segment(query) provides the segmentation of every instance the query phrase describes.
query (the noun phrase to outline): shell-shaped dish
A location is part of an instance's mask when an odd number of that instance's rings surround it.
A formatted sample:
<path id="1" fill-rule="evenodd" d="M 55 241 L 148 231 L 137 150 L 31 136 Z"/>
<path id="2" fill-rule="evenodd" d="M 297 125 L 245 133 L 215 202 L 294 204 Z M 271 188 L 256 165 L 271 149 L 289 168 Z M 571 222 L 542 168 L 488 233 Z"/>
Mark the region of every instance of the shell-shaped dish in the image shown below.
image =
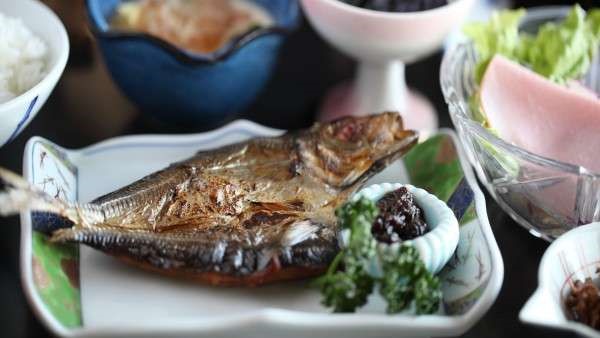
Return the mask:
<path id="1" fill-rule="evenodd" d="M 418 251 L 427 269 L 434 274 L 438 273 L 445 265 L 449 260 L 456 249 L 459 239 L 459 224 L 452 210 L 442 201 L 432 194 L 423 189 L 418 188 L 412 185 L 396 183 L 384 183 L 372 185 L 363 189 L 353 196 L 353 200 L 364 197 L 374 201 L 377 201 L 387 193 L 398 189 L 404 186 L 413 195 L 418 206 L 420 206 L 424 212 L 426 221 L 430 228 L 429 232 L 415 239 L 394 244 L 378 243 L 379 249 L 386 251 L 397 251 L 400 245 L 406 244 L 414 246 Z"/>
<path id="2" fill-rule="evenodd" d="M 570 292 L 570 285 L 577 280 L 584 280 L 589 277 L 596 281 L 600 276 L 600 222 L 595 222 L 572 230 L 560 237 L 549 246 L 542 258 L 538 274 L 539 284 L 537 289 L 522 309 L 519 315 L 520 320 L 527 323 L 575 331 L 579 334 L 586 337 L 600 338 L 600 331 L 596 331 L 590 327 L 572 320 L 568 316 L 563 302 Z"/>

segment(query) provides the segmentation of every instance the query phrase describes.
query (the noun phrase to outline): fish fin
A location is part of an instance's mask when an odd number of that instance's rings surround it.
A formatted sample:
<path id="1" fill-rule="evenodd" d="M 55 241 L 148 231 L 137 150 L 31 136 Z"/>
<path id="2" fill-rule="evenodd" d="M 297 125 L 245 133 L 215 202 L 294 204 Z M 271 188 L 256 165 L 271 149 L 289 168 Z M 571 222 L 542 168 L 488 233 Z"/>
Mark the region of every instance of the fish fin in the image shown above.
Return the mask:
<path id="1" fill-rule="evenodd" d="M 336 232 L 331 229 L 325 224 L 317 222 L 311 219 L 306 219 L 294 223 L 287 229 L 282 238 L 283 247 L 278 251 L 278 258 L 284 265 L 305 266 L 327 266 L 335 256 L 339 250 Z"/>
<path id="2" fill-rule="evenodd" d="M 324 226 L 311 220 L 303 220 L 296 222 L 282 233 L 278 241 L 267 245 L 256 247 L 238 238 L 208 237 L 210 233 L 187 236 L 165 233 L 157 233 L 148 231 L 124 232 L 117 228 L 100 224 L 90 228 L 77 226 L 54 231 L 50 239 L 53 242 L 70 242 L 81 243 L 106 253 L 120 257 L 127 257 L 136 262 L 149 265 L 159 269 L 177 268 L 197 272 L 215 272 L 240 276 L 245 276 L 271 268 L 278 269 L 291 266 L 302 267 L 322 267 L 327 265 L 338 252 L 337 239 L 333 237 L 322 238 Z"/>
<path id="3" fill-rule="evenodd" d="M 7 216 L 14 215 L 26 210 L 52 213 L 66 218 L 76 224 L 85 225 L 95 224 L 104 220 L 104 216 L 100 208 L 94 205 L 70 203 L 61 199 L 53 197 L 38 188 L 34 186 L 18 175 L 6 169 L 0 167 L 0 216 Z"/>
<path id="4" fill-rule="evenodd" d="M 50 238 L 50 242 L 57 243 L 71 242 L 75 242 L 76 240 L 78 231 L 74 228 L 73 227 L 71 228 L 67 228 L 59 229 L 53 232 Z"/>
<path id="5" fill-rule="evenodd" d="M 264 264 L 263 269 L 275 255 L 275 251 L 259 251 L 245 248 L 243 243 L 216 239 L 207 239 L 202 236 L 198 237 L 181 236 L 144 231 L 136 232 L 123 232 L 116 228 L 102 225 L 98 225 L 91 228 L 75 227 L 56 230 L 50 238 L 51 242 L 59 243 L 72 242 L 84 244 L 108 254 L 123 257 L 161 269 L 166 269 L 175 267 L 200 272 L 205 272 L 209 271 L 245 275 L 258 271 L 259 264 Z M 265 258 L 264 262 L 260 260 L 263 254 Z"/>
<path id="6" fill-rule="evenodd" d="M 290 247 L 295 245 L 306 240 L 314 237 L 319 229 L 319 226 L 310 220 L 306 219 L 292 223 L 285 232 L 281 240 L 281 245 L 284 247 Z"/>
<path id="7" fill-rule="evenodd" d="M 118 240 L 125 239 L 129 241 L 147 240 L 153 236 L 161 236 L 158 234 L 147 232 L 137 232 L 130 233 L 124 232 L 120 232 L 120 229 L 104 224 L 94 224 L 93 226 L 83 227 L 78 225 L 68 228 L 63 228 L 55 230 L 51 235 L 49 239 L 52 242 L 56 243 L 75 242 L 91 245 L 101 243 L 104 245 L 113 244 Z"/>

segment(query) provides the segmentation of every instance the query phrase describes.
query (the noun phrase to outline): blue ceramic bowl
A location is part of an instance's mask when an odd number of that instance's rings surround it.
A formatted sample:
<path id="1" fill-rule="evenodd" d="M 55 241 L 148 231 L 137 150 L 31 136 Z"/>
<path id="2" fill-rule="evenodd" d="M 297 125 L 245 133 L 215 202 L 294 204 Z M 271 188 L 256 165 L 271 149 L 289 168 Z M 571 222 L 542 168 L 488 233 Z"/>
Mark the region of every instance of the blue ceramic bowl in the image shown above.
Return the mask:
<path id="1" fill-rule="evenodd" d="M 121 0 L 87 0 L 87 8 L 92 30 L 97 39 L 106 64 L 114 80 L 124 93 L 144 111 L 150 113 L 167 122 L 212 124 L 220 122 L 243 109 L 251 103 L 267 82 L 274 67 L 279 49 L 286 33 L 296 28 L 299 16 L 299 8 L 296 0 L 251 0 L 266 9 L 274 19 L 275 25 L 269 28 L 256 28 L 232 41 L 214 53 L 204 54 L 189 52 L 160 39 L 147 34 L 112 31 L 109 26 L 109 21 Z"/>

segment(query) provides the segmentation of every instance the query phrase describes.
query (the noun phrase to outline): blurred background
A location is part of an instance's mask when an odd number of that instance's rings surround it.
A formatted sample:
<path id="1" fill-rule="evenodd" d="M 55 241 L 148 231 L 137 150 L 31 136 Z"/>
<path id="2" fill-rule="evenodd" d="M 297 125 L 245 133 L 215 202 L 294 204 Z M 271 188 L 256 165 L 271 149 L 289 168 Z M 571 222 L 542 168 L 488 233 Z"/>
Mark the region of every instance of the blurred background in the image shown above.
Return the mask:
<path id="1" fill-rule="evenodd" d="M 215 126 L 186 126 L 165 124 L 143 114 L 134 107 L 116 88 L 107 72 L 88 29 L 83 0 L 44 0 L 60 17 L 66 25 L 71 43 L 71 54 L 67 68 L 53 94 L 32 123 L 15 141 L 0 149 L 0 165 L 21 172 L 21 157 L 25 142 L 33 135 L 41 135 L 68 148 L 79 148 L 116 135 L 143 133 L 183 133 L 204 131 Z M 304 19 L 301 27 L 288 38 L 283 47 L 275 73 L 256 101 L 247 109 L 231 119 L 246 118 L 273 127 L 286 129 L 305 127 L 311 123 L 326 90 L 338 83 L 353 76 L 355 63 L 330 47 L 316 35 Z M 532 337 L 569 336 L 525 327 L 518 323 L 517 313 L 530 291 L 528 284 L 533 288 L 538 260 L 546 246 L 545 242 L 533 238 L 517 226 L 504 227 L 508 232 L 496 233 L 507 267 L 503 291 L 493 308 L 474 329 L 464 337 L 505 337 L 511 334 L 525 334 Z M 49 337 L 47 331 L 39 324 L 24 298 L 19 279 L 19 223 L 17 218 L 11 218 L 0 226 L 0 321 L 3 325 L 1 337 Z M 408 84 L 427 96 L 436 105 L 442 126 L 451 126 L 438 82 L 438 73 L 441 56 L 440 52 L 407 68 Z M 526 6 L 574 4 L 574 1 L 549 0 L 480 1 L 480 7 L 474 15 L 482 18 L 493 6 Z M 496 206 L 489 206 L 490 218 L 497 222 L 513 222 Z M 525 244 L 533 252 L 532 257 L 513 257 L 512 247 Z M 580 0 L 583 7 L 600 6 L 600 0 Z M 526 280 L 518 279 L 522 271 L 527 271 Z M 521 289 L 519 283 L 525 283 Z"/>
<path id="2" fill-rule="evenodd" d="M 42 0 L 58 14 L 67 28 L 71 44 L 71 53 L 69 64 L 57 91 L 53 96 L 69 103 L 66 110 L 62 112 L 68 118 L 66 123 L 72 122 L 81 128 L 93 126 L 90 130 L 80 129 L 82 145 L 91 142 L 86 137 L 101 139 L 123 133 L 136 128 L 156 128 L 158 132 L 182 132 L 188 129 L 181 126 L 164 125 L 139 113 L 114 86 L 94 45 L 93 38 L 88 29 L 84 0 Z M 343 80 L 351 78 L 354 70 L 354 62 L 324 43 L 303 20 L 301 28 L 288 39 L 279 59 L 279 64 L 272 79 L 254 104 L 245 111 L 229 119 L 250 118 L 258 122 L 279 128 L 290 128 L 309 124 L 313 119 L 319 104 L 326 90 Z M 544 5 L 574 4 L 576 1 L 552 0 L 479 0 L 479 7 L 473 11 L 472 18 L 483 19 L 493 7 L 526 7 Z M 422 87 L 424 73 L 420 69 L 420 65 L 416 64 L 409 68 L 407 77 L 409 84 L 427 95 L 440 93 Z M 600 0 L 582 0 L 578 3 L 587 8 L 600 5 Z M 188 131 L 197 131 L 215 126 L 194 126 Z M 94 104 L 99 97 L 103 98 L 102 104 Z M 445 111 L 444 105 L 439 105 L 438 111 Z M 430 98 L 433 102 L 438 102 L 437 98 Z"/>

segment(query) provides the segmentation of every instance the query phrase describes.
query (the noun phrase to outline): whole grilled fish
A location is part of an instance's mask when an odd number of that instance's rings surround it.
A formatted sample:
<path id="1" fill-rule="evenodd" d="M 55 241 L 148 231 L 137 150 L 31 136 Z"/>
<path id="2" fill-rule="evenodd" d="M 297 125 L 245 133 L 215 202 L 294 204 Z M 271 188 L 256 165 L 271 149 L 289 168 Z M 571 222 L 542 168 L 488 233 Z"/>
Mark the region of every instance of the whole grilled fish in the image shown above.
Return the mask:
<path id="1" fill-rule="evenodd" d="M 53 198 L 33 187 L 16 175 L 2 170 L 0 176 L 5 188 L 0 192 L 0 214 L 9 214 L 28 209 L 54 213 L 68 218 L 74 225 L 51 232 L 51 241 L 83 243 L 138 266 L 165 274 L 180 276 L 215 285 L 246 285 L 253 286 L 275 281 L 306 277 L 322 273 L 339 249 L 335 210 L 370 178 L 398 158 L 415 144 L 418 138 L 416 132 L 404 130 L 400 114 L 390 112 L 364 117 L 350 117 L 324 124 L 315 124 L 311 129 L 288 133 L 280 137 L 258 138 L 208 151 L 201 151 L 191 158 L 174 164 L 87 204 L 71 203 Z"/>

